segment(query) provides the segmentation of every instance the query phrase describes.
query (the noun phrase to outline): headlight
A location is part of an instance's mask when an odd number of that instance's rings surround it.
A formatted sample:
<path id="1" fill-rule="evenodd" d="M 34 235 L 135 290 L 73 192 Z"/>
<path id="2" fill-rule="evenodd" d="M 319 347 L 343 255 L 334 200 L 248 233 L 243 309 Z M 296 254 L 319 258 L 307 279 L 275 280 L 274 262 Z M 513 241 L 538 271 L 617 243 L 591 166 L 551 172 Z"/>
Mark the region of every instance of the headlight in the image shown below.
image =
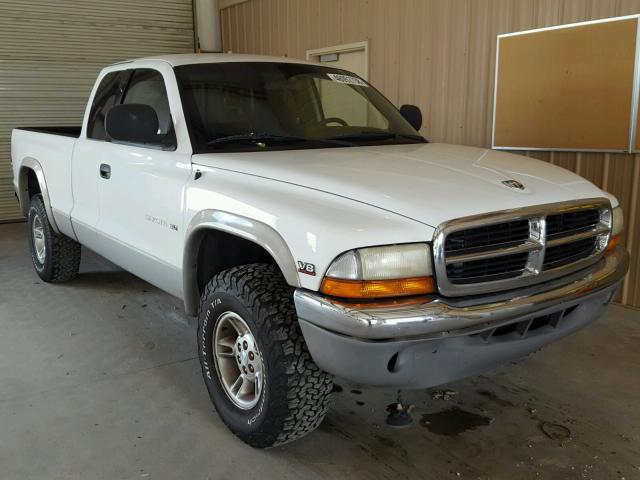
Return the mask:
<path id="1" fill-rule="evenodd" d="M 618 206 L 612 210 L 612 217 L 611 234 L 608 246 L 607 247 L 607 252 L 613 251 L 621 240 L 621 237 L 624 230 L 624 219 L 622 207 Z"/>
<path id="2" fill-rule="evenodd" d="M 348 251 L 335 259 L 329 268 L 322 283 L 321 290 L 325 294 L 337 297 L 354 299 L 383 298 L 434 293 L 435 285 L 433 278 L 430 247 L 426 244 L 401 245 L 366 248 Z"/>

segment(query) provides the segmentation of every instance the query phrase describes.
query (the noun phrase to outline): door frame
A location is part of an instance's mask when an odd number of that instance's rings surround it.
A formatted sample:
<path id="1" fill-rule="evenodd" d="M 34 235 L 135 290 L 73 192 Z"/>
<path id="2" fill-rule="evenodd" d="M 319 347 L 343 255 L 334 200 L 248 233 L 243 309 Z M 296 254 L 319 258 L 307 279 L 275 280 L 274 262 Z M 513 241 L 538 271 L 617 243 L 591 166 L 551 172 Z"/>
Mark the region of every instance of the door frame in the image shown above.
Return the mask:
<path id="1" fill-rule="evenodd" d="M 311 49 L 306 51 L 306 61 L 313 61 L 313 57 L 318 57 L 322 55 L 337 53 L 344 53 L 360 51 L 364 51 L 365 57 L 365 71 L 364 80 L 368 81 L 369 67 L 369 43 L 367 39 L 366 41 L 357 42 L 316 49 Z"/>

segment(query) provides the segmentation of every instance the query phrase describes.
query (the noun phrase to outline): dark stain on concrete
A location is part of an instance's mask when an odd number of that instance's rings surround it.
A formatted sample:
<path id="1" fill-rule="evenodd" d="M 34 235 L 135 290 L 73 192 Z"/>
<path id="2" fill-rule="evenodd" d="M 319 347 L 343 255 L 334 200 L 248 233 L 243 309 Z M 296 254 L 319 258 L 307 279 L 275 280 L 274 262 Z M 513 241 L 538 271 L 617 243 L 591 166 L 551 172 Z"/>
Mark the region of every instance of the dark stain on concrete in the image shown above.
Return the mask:
<path id="1" fill-rule="evenodd" d="M 487 390 L 477 390 L 476 393 L 490 400 L 500 406 L 505 407 L 514 407 L 515 405 L 513 402 L 500 398 L 497 394 L 491 391 Z"/>
<path id="2" fill-rule="evenodd" d="M 440 435 L 452 436 L 484 426 L 488 425 L 494 420 L 490 417 L 481 415 L 461 409 L 458 407 L 453 407 L 442 411 L 433 413 L 423 414 L 421 419 L 420 424 L 431 432 Z"/>
<path id="3" fill-rule="evenodd" d="M 335 434 L 349 440 L 353 439 L 353 435 L 347 431 L 336 424 L 333 420 L 326 416 L 321 424 L 318 428 L 318 430 L 326 432 L 331 434 Z"/>
<path id="4" fill-rule="evenodd" d="M 393 439 L 379 435 L 373 435 L 377 442 L 384 447 L 389 449 L 403 458 L 408 458 L 408 453 L 406 449 Z"/>

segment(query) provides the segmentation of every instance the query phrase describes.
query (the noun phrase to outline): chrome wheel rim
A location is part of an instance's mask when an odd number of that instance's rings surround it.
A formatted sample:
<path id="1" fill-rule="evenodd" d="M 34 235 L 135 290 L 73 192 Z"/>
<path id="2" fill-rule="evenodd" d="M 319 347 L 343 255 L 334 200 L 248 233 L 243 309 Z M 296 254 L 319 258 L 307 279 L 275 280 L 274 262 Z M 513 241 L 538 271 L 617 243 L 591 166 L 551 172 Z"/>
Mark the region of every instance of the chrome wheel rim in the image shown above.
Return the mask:
<path id="1" fill-rule="evenodd" d="M 32 231 L 33 243 L 36 256 L 37 260 L 43 265 L 46 257 L 46 246 L 44 233 L 44 229 L 42 221 L 37 213 L 33 218 L 32 225 Z"/>
<path id="2" fill-rule="evenodd" d="M 248 326 L 241 316 L 234 312 L 229 311 L 222 314 L 218 319 L 213 337 L 213 349 L 216 371 L 225 392 L 229 399 L 238 407 L 243 410 L 248 410 L 254 407 L 258 402 L 263 391 L 264 377 L 263 360 L 256 341 Z"/>

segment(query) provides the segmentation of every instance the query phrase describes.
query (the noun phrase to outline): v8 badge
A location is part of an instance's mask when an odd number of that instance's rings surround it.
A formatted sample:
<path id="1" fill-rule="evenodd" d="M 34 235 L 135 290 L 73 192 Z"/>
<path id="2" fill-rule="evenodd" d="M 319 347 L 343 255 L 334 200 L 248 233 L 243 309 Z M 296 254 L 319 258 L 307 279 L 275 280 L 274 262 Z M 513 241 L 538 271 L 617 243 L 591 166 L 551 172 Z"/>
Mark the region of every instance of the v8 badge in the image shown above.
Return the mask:
<path id="1" fill-rule="evenodd" d="M 315 265 L 313 264 L 301 261 L 297 261 L 298 268 L 298 272 L 313 276 L 317 275 L 316 274 Z"/>

